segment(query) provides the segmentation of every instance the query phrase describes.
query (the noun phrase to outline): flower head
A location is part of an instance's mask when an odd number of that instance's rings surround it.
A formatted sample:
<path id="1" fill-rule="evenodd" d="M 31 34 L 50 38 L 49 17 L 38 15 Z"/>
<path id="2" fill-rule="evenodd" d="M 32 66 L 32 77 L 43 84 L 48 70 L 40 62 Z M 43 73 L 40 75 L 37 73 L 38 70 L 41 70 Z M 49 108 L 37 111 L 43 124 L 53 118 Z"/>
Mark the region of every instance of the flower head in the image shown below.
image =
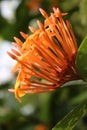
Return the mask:
<path id="1" fill-rule="evenodd" d="M 19 39 L 15 37 L 14 38 L 16 42 L 17 43 L 13 43 L 17 50 L 12 49 L 12 52 L 8 52 L 8 53 L 13 59 L 17 61 L 17 62 L 13 69 L 13 72 L 18 71 L 18 75 L 14 89 L 10 89 L 9 91 L 14 92 L 17 98 L 20 99 L 20 97 L 26 94 L 31 93 L 48 92 L 52 91 L 56 89 L 68 81 L 79 79 L 79 76 L 76 69 L 75 65 L 75 61 L 77 50 L 78 49 L 75 37 L 71 26 L 69 22 L 70 21 L 65 21 L 63 20 L 63 16 L 67 14 L 65 13 L 61 13 L 61 11 L 57 8 L 53 8 L 53 12 L 49 17 L 48 15 L 44 10 L 40 8 L 41 15 L 42 14 L 45 18 L 43 25 L 40 21 L 36 21 L 39 27 L 36 31 L 34 28 L 30 27 L 28 28 L 31 30 L 32 34 L 29 36 L 21 31 L 21 35 L 25 38 L 25 42 L 24 43 Z"/>

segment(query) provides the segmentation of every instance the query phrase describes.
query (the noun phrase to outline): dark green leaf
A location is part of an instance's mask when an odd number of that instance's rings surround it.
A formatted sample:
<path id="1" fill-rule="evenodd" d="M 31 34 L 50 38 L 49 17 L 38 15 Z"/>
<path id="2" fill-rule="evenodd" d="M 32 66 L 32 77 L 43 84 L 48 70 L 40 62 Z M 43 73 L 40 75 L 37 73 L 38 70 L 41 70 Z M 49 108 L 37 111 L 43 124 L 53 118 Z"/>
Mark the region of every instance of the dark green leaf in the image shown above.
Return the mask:
<path id="1" fill-rule="evenodd" d="M 58 123 L 52 130 L 72 130 L 75 126 L 78 121 L 83 117 L 84 117 L 84 116 L 87 112 L 87 100 L 85 101 L 81 104 L 76 107 L 69 113 L 59 122 Z"/>
<path id="2" fill-rule="evenodd" d="M 87 35 L 82 42 L 78 50 L 77 56 L 76 59 L 76 65 L 80 75 L 86 82 L 87 80 Z"/>

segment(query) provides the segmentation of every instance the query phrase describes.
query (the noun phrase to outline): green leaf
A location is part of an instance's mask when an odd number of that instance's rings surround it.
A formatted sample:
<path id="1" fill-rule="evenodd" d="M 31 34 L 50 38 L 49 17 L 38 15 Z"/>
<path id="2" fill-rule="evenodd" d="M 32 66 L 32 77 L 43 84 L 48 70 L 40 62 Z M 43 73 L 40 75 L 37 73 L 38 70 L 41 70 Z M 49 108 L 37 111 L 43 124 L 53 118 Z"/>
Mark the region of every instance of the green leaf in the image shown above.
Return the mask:
<path id="1" fill-rule="evenodd" d="M 84 101 L 84 102 L 76 107 L 69 113 L 59 122 L 58 122 L 54 128 L 51 130 L 72 130 L 75 126 L 78 121 L 83 117 L 84 117 L 84 116 L 87 112 L 87 100 Z"/>
<path id="2" fill-rule="evenodd" d="M 86 81 L 87 81 L 87 35 L 82 42 L 78 50 L 78 51 L 76 59 L 76 65 L 79 73 L 82 78 Z"/>
<path id="3" fill-rule="evenodd" d="M 79 86 L 83 86 L 81 87 L 86 86 L 87 88 L 87 82 L 86 82 L 82 80 L 73 80 L 75 81 L 71 81 L 67 82 L 60 87 L 69 87 L 74 86 L 78 87 Z"/>

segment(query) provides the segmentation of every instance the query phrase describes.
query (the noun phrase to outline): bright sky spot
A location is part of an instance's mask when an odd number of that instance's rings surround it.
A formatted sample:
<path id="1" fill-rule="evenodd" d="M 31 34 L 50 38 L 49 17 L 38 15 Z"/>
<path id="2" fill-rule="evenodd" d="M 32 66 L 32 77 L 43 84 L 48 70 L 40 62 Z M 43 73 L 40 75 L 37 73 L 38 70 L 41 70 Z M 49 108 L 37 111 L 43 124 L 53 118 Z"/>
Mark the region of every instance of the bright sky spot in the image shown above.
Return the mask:
<path id="1" fill-rule="evenodd" d="M 5 1 L 1 1 L 0 5 L 1 3 L 0 7 L 1 5 L 1 14 L 4 18 L 9 19 L 13 19 L 14 17 L 14 12 L 18 5 L 19 5 L 20 1 L 21 0 L 3 0 Z"/>
<path id="2" fill-rule="evenodd" d="M 0 85 L 9 81 L 13 78 L 13 73 L 12 75 L 11 70 L 15 63 L 15 61 L 10 58 L 7 54 L 7 51 L 10 51 L 12 47 L 12 45 L 7 41 L 0 41 L 0 51 L 1 49 L 0 54 L 0 58 L 1 56 L 0 61 Z"/>

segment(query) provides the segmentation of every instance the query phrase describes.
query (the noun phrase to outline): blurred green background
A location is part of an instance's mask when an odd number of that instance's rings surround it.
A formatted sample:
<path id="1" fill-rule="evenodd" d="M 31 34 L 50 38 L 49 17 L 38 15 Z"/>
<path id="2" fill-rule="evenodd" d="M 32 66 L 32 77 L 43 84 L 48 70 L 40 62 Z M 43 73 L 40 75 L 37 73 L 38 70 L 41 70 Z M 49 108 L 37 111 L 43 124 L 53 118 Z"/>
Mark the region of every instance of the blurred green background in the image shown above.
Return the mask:
<path id="1" fill-rule="evenodd" d="M 27 95 L 22 98 L 22 103 L 20 103 L 15 99 L 14 95 L 8 92 L 8 88 L 12 88 L 14 85 L 16 79 L 15 75 L 11 74 L 11 69 L 15 62 L 9 57 L 7 56 L 6 51 L 10 50 L 10 48 L 12 48 L 11 42 L 13 41 L 13 37 L 16 36 L 23 40 L 21 37 L 19 32 L 22 31 L 29 34 L 28 26 L 30 25 L 36 28 L 37 28 L 37 26 L 36 22 L 39 18 L 43 23 L 44 18 L 42 16 L 39 11 L 39 7 L 43 8 L 46 12 L 50 13 L 52 11 L 52 7 L 58 7 L 64 12 L 68 12 L 68 14 L 66 17 L 71 23 L 73 27 L 78 44 L 78 47 L 84 37 L 87 35 L 87 0 L 34 0 L 0 0 L 0 130 L 49 130 L 59 121 L 73 108 L 78 104 L 84 100 L 87 99 L 87 88 L 83 86 L 77 85 L 71 85 L 67 87 L 61 88 L 57 90 L 50 93 L 43 93 L 39 94 Z M 79 121 L 74 129 L 75 130 L 87 130 L 87 116 L 84 117 L 84 118 Z"/>

